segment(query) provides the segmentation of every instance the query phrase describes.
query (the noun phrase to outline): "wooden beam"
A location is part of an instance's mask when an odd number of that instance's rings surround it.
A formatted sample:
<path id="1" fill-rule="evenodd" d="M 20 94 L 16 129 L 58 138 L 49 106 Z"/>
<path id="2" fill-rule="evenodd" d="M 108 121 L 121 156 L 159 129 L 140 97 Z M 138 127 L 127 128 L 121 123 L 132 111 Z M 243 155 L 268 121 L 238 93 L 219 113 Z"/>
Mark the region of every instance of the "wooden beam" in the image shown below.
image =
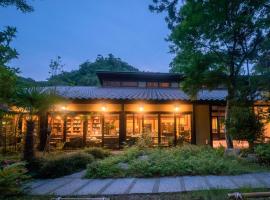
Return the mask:
<path id="1" fill-rule="evenodd" d="M 66 142 L 67 134 L 67 117 L 65 113 L 64 117 L 63 130 L 63 142 Z"/>
<path id="2" fill-rule="evenodd" d="M 212 124 L 212 106 L 210 103 L 209 108 L 209 117 L 210 131 L 210 144 L 213 148 L 213 139 Z"/>
<path id="3" fill-rule="evenodd" d="M 194 103 L 192 106 L 193 109 L 191 110 L 193 110 L 192 115 L 192 127 L 191 140 L 191 144 L 196 144 L 196 106 Z"/>
<path id="4" fill-rule="evenodd" d="M 83 117 L 83 145 L 86 146 L 86 141 L 88 129 L 88 119 L 86 115 L 84 116 Z"/>
<path id="5" fill-rule="evenodd" d="M 158 145 L 162 144 L 161 143 L 161 115 L 162 114 L 158 113 Z"/>

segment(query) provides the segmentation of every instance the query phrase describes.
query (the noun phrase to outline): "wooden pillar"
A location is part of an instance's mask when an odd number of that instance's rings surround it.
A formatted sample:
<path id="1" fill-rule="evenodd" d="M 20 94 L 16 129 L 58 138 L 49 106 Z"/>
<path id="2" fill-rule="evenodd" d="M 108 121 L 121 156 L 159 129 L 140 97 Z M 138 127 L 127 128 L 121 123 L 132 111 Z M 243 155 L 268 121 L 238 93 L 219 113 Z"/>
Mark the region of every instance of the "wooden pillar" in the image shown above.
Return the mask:
<path id="1" fill-rule="evenodd" d="M 213 106 L 209 105 L 209 116 L 210 130 L 210 143 L 209 143 L 212 147 L 213 145 L 213 139 L 212 124 L 212 107 Z M 218 118 L 217 119 L 218 121 Z"/>
<path id="2" fill-rule="evenodd" d="M 67 117 L 65 113 L 64 117 L 63 130 L 63 142 L 66 142 L 67 134 Z"/>
<path id="3" fill-rule="evenodd" d="M 177 132 L 176 128 L 177 130 L 176 117 L 176 113 L 174 113 L 174 146 L 176 146 L 177 142 L 177 133 L 176 130 Z"/>
<path id="4" fill-rule="evenodd" d="M 88 127 L 88 119 L 86 114 L 83 118 L 83 145 L 86 146 L 86 142 Z"/>
<path id="5" fill-rule="evenodd" d="M 133 120 L 133 126 L 132 131 L 133 129 L 133 135 L 135 132 L 135 114 L 134 113 L 132 114 Z"/>
<path id="6" fill-rule="evenodd" d="M 196 106 L 193 102 L 192 108 L 193 106 L 192 119 L 192 129 L 191 140 L 191 144 L 196 144 Z"/>
<path id="7" fill-rule="evenodd" d="M 48 113 L 46 112 L 41 112 L 39 115 L 39 123 L 40 121 L 39 126 L 39 149 L 40 151 L 44 151 L 46 145 L 48 133 Z"/>
<path id="8" fill-rule="evenodd" d="M 104 147 L 104 141 L 105 127 L 104 128 L 105 124 L 105 121 L 104 123 L 105 118 L 103 113 L 102 112 L 101 121 L 101 125 L 102 139 L 102 147 Z"/>
<path id="9" fill-rule="evenodd" d="M 126 120 L 124 108 L 124 104 L 122 102 L 121 107 L 120 117 L 119 124 L 120 122 L 119 127 L 120 127 L 119 134 L 119 147 L 122 147 L 124 143 L 126 140 Z"/>
<path id="10" fill-rule="evenodd" d="M 158 114 L 158 145 L 162 144 L 161 143 L 161 117 L 159 112 Z"/>

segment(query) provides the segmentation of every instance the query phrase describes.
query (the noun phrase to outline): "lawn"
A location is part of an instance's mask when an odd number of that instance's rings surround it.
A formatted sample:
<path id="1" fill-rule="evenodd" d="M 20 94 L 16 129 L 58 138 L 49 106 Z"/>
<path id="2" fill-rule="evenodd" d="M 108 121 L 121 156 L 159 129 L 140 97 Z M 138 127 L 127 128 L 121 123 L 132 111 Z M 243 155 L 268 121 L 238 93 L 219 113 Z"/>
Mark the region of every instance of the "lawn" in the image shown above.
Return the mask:
<path id="1" fill-rule="evenodd" d="M 100 160 L 90 163 L 87 167 L 86 178 L 98 178 L 121 177 L 152 177 L 161 176 L 204 175 L 233 175 L 254 172 L 267 171 L 267 168 L 255 163 L 250 162 L 242 158 L 233 156 L 224 156 L 224 149 L 215 149 L 208 147 L 203 147 L 188 145 L 187 146 L 164 149 L 157 148 L 153 149 L 140 149 L 136 147 L 132 147 L 125 150 L 122 154 L 110 156 L 102 160 Z"/>

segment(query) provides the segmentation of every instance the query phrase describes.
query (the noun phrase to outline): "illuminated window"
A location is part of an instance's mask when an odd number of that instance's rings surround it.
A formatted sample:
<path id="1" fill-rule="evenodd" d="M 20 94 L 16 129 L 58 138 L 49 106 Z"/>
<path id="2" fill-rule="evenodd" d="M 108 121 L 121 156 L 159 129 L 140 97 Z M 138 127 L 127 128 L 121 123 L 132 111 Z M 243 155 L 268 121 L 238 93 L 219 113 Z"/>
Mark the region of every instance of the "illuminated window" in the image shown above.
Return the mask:
<path id="1" fill-rule="evenodd" d="M 174 143 L 174 115 L 172 114 L 161 114 L 161 145 L 166 146 L 172 146 Z"/>
<path id="2" fill-rule="evenodd" d="M 153 145 L 157 145 L 158 143 L 158 115 L 156 114 L 146 114 L 144 115 L 143 128 L 143 133 L 146 134 L 150 134 L 150 137 L 151 135 Z"/>
<path id="3" fill-rule="evenodd" d="M 166 88 L 170 87 L 170 83 L 166 82 L 163 82 L 159 83 L 159 86 L 162 88 Z"/>
<path id="4" fill-rule="evenodd" d="M 120 84 L 124 87 L 137 87 L 138 86 L 138 82 L 123 82 Z"/>
<path id="5" fill-rule="evenodd" d="M 158 87 L 158 82 L 147 82 L 147 87 Z"/>
<path id="6" fill-rule="evenodd" d="M 177 142 L 180 143 L 190 143 L 191 141 L 191 114 L 180 114 L 176 115 L 176 128 Z"/>

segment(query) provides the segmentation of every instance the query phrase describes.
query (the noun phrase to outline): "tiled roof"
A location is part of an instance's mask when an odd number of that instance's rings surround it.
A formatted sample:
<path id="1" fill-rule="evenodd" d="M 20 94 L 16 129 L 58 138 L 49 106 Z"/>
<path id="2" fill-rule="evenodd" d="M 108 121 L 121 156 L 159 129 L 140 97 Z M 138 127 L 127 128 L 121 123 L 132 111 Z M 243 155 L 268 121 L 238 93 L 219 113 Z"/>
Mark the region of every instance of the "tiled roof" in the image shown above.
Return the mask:
<path id="1" fill-rule="evenodd" d="M 158 100 L 162 101 L 167 100 L 180 100 L 187 101 L 191 100 L 188 95 L 178 88 L 149 88 L 115 87 L 100 87 L 78 86 L 58 86 L 57 89 L 58 93 L 62 96 L 69 99 L 80 99 L 84 100 L 97 99 L 123 100 Z M 201 90 L 198 94 L 197 100 L 208 101 L 220 101 L 225 100 L 227 94 L 227 90 L 211 90 L 213 91 L 205 90 Z"/>

